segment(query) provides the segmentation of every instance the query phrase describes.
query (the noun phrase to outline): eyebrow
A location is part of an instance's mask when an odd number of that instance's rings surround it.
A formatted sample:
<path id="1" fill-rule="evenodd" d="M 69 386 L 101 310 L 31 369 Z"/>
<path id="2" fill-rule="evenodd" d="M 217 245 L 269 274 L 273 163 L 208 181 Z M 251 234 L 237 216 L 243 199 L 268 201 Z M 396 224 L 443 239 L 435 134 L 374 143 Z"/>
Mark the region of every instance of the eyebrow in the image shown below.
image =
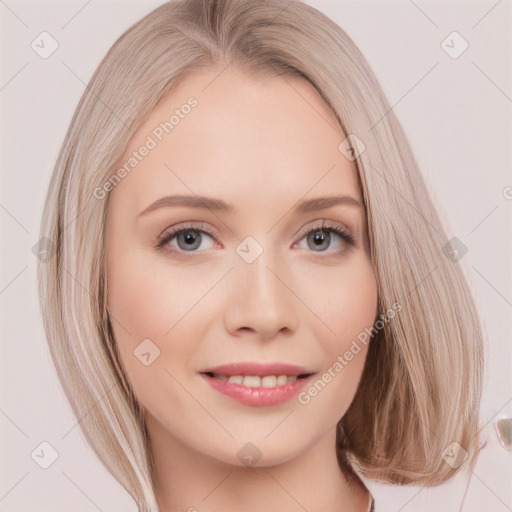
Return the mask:
<path id="1" fill-rule="evenodd" d="M 138 216 L 143 216 L 155 210 L 165 207 L 178 207 L 182 206 L 195 208 L 210 209 L 208 210 L 230 213 L 234 213 L 236 210 L 232 204 L 219 199 L 205 196 L 174 195 L 160 198 L 151 204 L 141 212 Z M 330 196 L 321 197 L 305 200 L 299 203 L 295 208 L 296 213 L 306 213 L 326 209 L 332 206 L 340 204 L 359 207 L 364 210 L 363 204 L 357 199 L 351 196 L 345 195 Z"/>

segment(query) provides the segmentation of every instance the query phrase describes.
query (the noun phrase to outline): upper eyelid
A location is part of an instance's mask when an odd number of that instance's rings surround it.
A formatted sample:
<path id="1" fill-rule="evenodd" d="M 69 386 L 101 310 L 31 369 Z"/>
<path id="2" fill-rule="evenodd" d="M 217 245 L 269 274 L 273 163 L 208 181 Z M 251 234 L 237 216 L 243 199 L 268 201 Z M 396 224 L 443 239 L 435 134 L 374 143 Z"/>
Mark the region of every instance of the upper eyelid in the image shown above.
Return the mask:
<path id="1" fill-rule="evenodd" d="M 295 233 L 294 237 L 301 236 L 305 236 L 308 232 L 324 228 L 328 230 L 331 229 L 338 229 L 350 236 L 353 237 L 351 229 L 342 222 L 325 219 L 317 219 L 319 220 L 313 221 L 313 225 L 308 225 L 302 228 Z M 317 225 L 316 223 L 322 223 Z"/>
<path id="2" fill-rule="evenodd" d="M 204 232 L 210 236 L 216 238 L 220 237 L 215 230 L 209 228 L 200 222 L 188 221 L 189 222 L 180 223 L 175 227 L 170 227 L 165 230 L 157 237 L 157 241 L 163 241 L 169 237 L 173 238 L 182 231 L 199 231 Z"/>

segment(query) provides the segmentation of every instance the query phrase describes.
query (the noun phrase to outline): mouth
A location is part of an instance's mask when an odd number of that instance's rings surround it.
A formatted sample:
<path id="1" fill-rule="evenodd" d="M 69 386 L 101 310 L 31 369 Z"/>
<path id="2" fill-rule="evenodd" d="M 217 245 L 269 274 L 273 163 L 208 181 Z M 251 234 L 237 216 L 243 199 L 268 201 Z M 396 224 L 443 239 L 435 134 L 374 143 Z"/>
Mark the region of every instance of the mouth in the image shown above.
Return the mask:
<path id="1" fill-rule="evenodd" d="M 271 388 L 284 386 L 299 379 L 304 379 L 312 375 L 312 373 L 307 373 L 296 375 L 266 375 L 262 376 L 254 375 L 226 375 L 210 372 L 202 372 L 203 375 L 233 384 L 236 384 L 251 388 Z"/>
<path id="2" fill-rule="evenodd" d="M 316 372 L 294 365 L 279 363 L 275 364 L 259 363 L 235 363 L 207 369 L 198 373 L 212 389 L 245 405 L 262 407 L 279 405 L 288 401 L 302 389 Z"/>

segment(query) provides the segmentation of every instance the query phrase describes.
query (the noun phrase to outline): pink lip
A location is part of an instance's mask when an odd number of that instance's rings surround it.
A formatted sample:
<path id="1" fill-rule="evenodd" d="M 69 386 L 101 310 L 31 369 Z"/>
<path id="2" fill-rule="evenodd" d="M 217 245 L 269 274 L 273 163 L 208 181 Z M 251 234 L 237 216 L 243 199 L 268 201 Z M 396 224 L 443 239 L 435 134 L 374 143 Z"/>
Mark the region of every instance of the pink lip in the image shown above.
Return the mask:
<path id="1" fill-rule="evenodd" d="M 241 363 L 226 364 L 206 369 L 202 373 L 214 373 L 229 376 L 237 375 L 246 376 L 260 376 L 260 377 L 268 375 L 286 375 L 288 376 L 309 374 L 314 372 L 305 368 L 293 365 L 282 363 L 269 363 L 243 362 Z"/>
<path id="2" fill-rule="evenodd" d="M 289 400 L 298 393 L 310 380 L 314 373 L 298 366 L 278 363 L 274 364 L 250 363 L 237 363 L 214 367 L 200 373 L 201 377 L 215 390 L 245 405 L 261 407 L 278 405 Z M 285 375 L 290 376 L 308 375 L 287 384 L 271 388 L 257 387 L 249 387 L 229 382 L 213 377 L 212 373 L 228 376 L 238 375 L 245 376 Z"/>
<path id="3" fill-rule="evenodd" d="M 232 398 L 243 404 L 251 406 L 274 406 L 286 402 L 298 393 L 306 384 L 312 376 L 301 378 L 284 385 L 272 388 L 256 387 L 248 387 L 238 384 L 230 383 L 211 376 L 207 374 L 200 374 L 208 383 L 211 387 L 219 392 Z"/>

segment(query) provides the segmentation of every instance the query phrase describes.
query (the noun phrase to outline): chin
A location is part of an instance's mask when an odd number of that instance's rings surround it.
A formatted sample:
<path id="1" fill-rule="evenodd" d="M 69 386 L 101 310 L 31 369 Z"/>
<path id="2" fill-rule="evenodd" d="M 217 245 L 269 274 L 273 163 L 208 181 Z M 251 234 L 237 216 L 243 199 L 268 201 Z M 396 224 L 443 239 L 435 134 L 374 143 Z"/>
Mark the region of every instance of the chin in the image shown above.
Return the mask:
<path id="1" fill-rule="evenodd" d="M 314 441 L 304 437 L 304 433 L 302 432 L 299 439 L 291 439 L 285 432 L 280 435 L 273 433 L 268 436 L 268 431 L 264 433 L 254 433 L 254 435 L 235 436 L 236 440 L 229 447 L 223 446 L 219 446 L 212 450 L 208 450 L 210 456 L 229 465 L 240 467 L 268 468 L 283 465 L 300 456 Z"/>

